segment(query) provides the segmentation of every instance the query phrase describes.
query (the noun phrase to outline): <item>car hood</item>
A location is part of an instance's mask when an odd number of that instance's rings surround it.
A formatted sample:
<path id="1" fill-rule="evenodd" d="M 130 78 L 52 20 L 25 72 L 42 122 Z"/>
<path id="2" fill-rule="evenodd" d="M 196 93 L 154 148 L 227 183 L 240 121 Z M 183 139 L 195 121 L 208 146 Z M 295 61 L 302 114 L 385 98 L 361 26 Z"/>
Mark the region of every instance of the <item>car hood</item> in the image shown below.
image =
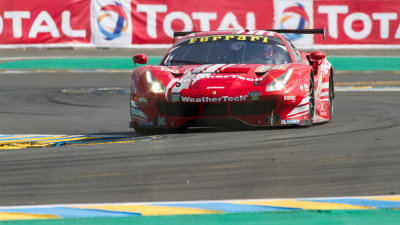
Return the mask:
<path id="1" fill-rule="evenodd" d="M 195 98 L 203 97 L 218 98 L 222 97 L 247 96 L 250 91 L 265 90 L 265 84 L 270 82 L 275 77 L 280 75 L 291 66 L 290 64 L 280 65 L 241 64 L 207 64 L 203 65 L 168 66 L 152 66 L 152 74 L 165 85 L 166 91 L 165 96 L 167 100 L 170 93 L 179 93 L 183 96 L 189 96 Z M 257 75 L 254 71 L 262 65 L 266 70 L 265 73 Z"/>

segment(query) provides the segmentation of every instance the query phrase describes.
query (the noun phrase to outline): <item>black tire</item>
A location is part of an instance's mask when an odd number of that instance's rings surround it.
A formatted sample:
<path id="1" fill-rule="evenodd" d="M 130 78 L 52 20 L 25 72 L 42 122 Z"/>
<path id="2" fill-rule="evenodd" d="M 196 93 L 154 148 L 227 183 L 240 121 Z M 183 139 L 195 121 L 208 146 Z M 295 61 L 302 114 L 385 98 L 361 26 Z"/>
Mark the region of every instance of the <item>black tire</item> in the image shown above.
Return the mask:
<path id="1" fill-rule="evenodd" d="M 181 126 L 183 127 L 171 128 L 148 128 L 138 127 L 134 127 L 136 134 L 143 135 L 161 134 L 168 133 L 183 133 L 187 131 L 187 126 Z"/>
<path id="2" fill-rule="evenodd" d="M 331 121 L 333 116 L 333 108 L 334 92 L 334 87 L 333 78 L 331 74 L 329 82 L 329 121 Z"/>
<path id="3" fill-rule="evenodd" d="M 315 94 L 314 81 L 314 77 L 312 73 L 310 76 L 309 94 L 309 112 L 308 116 L 309 116 L 308 126 L 311 126 L 313 124 L 313 120 L 315 111 Z"/>

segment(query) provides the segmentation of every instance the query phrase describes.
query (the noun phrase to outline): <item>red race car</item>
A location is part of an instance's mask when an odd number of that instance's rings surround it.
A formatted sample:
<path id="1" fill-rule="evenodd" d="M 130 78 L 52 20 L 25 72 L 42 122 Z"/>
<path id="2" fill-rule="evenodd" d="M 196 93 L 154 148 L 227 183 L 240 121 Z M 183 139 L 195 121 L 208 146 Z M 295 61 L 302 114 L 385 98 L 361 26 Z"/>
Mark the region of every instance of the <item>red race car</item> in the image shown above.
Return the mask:
<path id="1" fill-rule="evenodd" d="M 334 93 L 333 70 L 331 63 L 325 58 L 325 52 L 317 51 L 309 53 L 299 51 L 282 33 L 325 33 L 325 29 L 314 29 L 312 30 L 283 30 L 231 31 L 187 32 L 176 32 L 176 37 L 182 37 L 171 47 L 158 66 L 147 65 L 139 67 L 134 70 L 132 75 L 130 108 L 131 114 L 130 127 L 134 128 L 137 133 L 148 133 L 171 129 L 185 129 L 189 126 L 200 124 L 214 124 L 219 121 L 238 121 L 253 126 L 284 126 L 288 125 L 309 126 L 315 123 L 328 122 L 332 119 Z M 147 57 L 143 53 L 133 57 L 134 64 L 147 64 Z"/>

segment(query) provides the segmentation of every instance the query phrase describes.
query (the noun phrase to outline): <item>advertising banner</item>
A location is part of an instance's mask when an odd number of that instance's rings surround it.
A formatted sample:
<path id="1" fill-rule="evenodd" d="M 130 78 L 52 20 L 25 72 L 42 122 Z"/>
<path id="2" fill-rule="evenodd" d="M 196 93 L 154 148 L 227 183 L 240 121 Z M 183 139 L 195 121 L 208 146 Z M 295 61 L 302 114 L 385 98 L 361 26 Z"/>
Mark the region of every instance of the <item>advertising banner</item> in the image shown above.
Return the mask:
<path id="1" fill-rule="evenodd" d="M 316 46 L 323 47 L 350 47 L 355 45 L 363 47 L 380 46 L 400 48 L 400 1 L 394 0 L 268 0 L 261 1 L 257 0 L 221 0 L 217 1 L 209 0 L 189 0 L 184 2 L 173 0 L 71 0 L 58 1 L 36 0 L 27 1 L 21 0 L 0 0 L 0 47 L 37 46 L 96 46 L 119 47 L 166 47 L 173 43 L 173 31 L 207 31 L 211 30 L 298 29 L 326 28 L 327 33 L 325 41 L 321 35 L 286 34 L 297 46 L 304 47 Z"/>
<path id="2" fill-rule="evenodd" d="M 173 39 L 173 31 L 193 31 L 226 30 L 231 29 L 242 30 L 247 29 L 252 30 L 256 28 L 261 29 L 265 29 L 272 28 L 274 15 L 273 10 L 273 1 L 246 0 L 248 1 L 234 0 L 213 1 L 211 0 L 201 1 L 197 0 L 184 2 L 169 0 L 148 1 L 144 0 L 132 0 L 133 26 L 133 42 L 136 44 L 146 44 L 150 43 L 161 44 L 171 43 Z"/>
<path id="3" fill-rule="evenodd" d="M 314 43 L 319 44 L 372 44 L 387 45 L 400 44 L 400 1 L 392 0 L 379 0 L 374 1 L 370 0 L 338 0 L 332 1 L 318 0 L 314 0 L 314 27 L 327 27 L 327 40 L 324 41 L 321 37 L 315 37 Z"/>
<path id="4" fill-rule="evenodd" d="M 43 44 L 66 43 L 89 43 L 91 34 L 90 29 L 90 2 L 85 0 L 73 0 L 59 1 L 37 0 L 28 1 L 18 0 L 0 0 L 0 45 L 9 44 Z"/>

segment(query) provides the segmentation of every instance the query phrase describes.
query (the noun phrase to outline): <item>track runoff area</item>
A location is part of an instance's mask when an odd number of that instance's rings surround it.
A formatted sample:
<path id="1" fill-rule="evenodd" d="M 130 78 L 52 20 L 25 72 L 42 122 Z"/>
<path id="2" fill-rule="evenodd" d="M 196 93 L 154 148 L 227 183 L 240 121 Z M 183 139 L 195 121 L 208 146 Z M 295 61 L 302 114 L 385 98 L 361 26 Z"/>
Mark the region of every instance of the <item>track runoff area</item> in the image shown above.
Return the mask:
<path id="1" fill-rule="evenodd" d="M 177 202 L 123 203 L 94 204 L 50 205 L 22 206 L 0 206 L 0 224 L 91 224 L 262 224 L 396 224 L 400 219 L 400 196 L 396 195 L 383 196 L 295 199 L 273 199 Z M 37 73 L 52 73 L 60 71 L 74 73 L 80 72 L 91 73 L 107 72 L 112 73 L 130 72 L 134 66 L 130 57 L 95 58 L 91 57 L 72 58 L 68 57 L 48 58 L 21 57 L 19 58 L 3 58 L 0 62 L 0 76 L 6 74 Z M 122 143 L 157 140 L 161 136 L 136 136 L 132 131 L 132 135 L 86 135 L 76 134 L 72 135 L 28 134 L 0 134 L 0 150 L 25 149 L 33 149 L 45 147 L 55 147 Z M 395 76 L 400 76 L 400 57 L 328 57 L 335 69 L 337 74 L 349 74 L 353 73 L 368 74 L 372 71 L 384 71 Z M 392 80 L 364 80 L 360 79 L 352 81 L 336 81 L 336 91 L 345 92 L 400 91 L 400 82 Z M 128 94 L 129 90 L 119 87 L 104 87 L 91 89 L 61 90 L 67 92 L 91 93 L 105 91 L 115 91 Z M 161 57 L 150 57 L 149 64 L 156 64 L 160 61 Z"/>
<path id="2" fill-rule="evenodd" d="M 55 73 L 58 71 L 69 73 L 77 73 L 81 72 L 88 73 L 130 73 L 134 66 L 130 57 L 59 57 L 8 57 L 0 58 L 0 75 L 5 74 L 46 73 Z M 20 134 L 16 135 L 0 134 L 0 150 L 20 149 L 46 147 L 54 147 L 103 144 L 124 143 L 155 140 L 160 136 L 111 135 L 87 135 L 75 134 L 71 135 L 59 134 L 54 135 L 50 134 Z M 390 74 L 391 73 L 395 76 L 400 74 L 400 57 L 343 57 L 334 56 L 328 58 L 333 65 L 336 74 L 348 74 L 356 72 L 368 74 L 372 71 L 383 71 Z M 390 80 L 375 80 L 335 81 L 335 91 L 342 92 L 347 92 L 400 91 L 400 81 Z M 66 93 L 81 93 L 118 92 L 124 94 L 129 94 L 130 90 L 128 88 L 114 87 L 105 87 L 103 88 L 73 89 L 60 90 Z M 156 65 L 162 60 L 160 56 L 149 57 L 148 64 Z"/>

